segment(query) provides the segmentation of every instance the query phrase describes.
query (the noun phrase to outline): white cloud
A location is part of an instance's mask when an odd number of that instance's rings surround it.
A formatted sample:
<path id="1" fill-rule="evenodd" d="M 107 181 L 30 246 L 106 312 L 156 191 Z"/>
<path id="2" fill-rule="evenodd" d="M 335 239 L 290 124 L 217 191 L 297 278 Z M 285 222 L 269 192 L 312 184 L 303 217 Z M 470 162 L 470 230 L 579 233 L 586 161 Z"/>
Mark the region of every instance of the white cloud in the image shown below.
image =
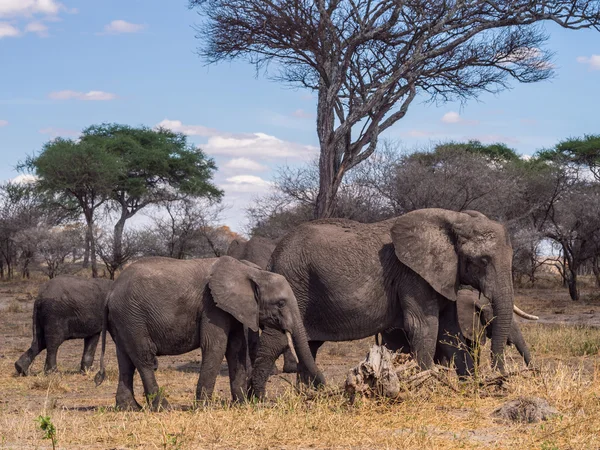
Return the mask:
<path id="1" fill-rule="evenodd" d="M 107 101 L 116 99 L 118 97 L 114 94 L 101 91 L 91 91 L 87 92 L 87 93 L 69 90 L 65 90 L 59 91 L 52 92 L 48 95 L 50 99 L 57 100 L 69 100 L 73 99 L 87 101 Z"/>
<path id="2" fill-rule="evenodd" d="M 10 180 L 11 183 L 16 184 L 31 184 L 37 181 L 38 177 L 34 175 L 30 174 L 21 174 Z"/>
<path id="3" fill-rule="evenodd" d="M 61 3 L 54 0 L 0 0 L 0 17 L 30 17 L 37 14 L 43 15 L 54 16 L 64 7 Z"/>
<path id="4" fill-rule="evenodd" d="M 292 116 L 301 119 L 313 119 L 315 115 L 302 109 L 296 109 L 292 114 Z"/>
<path id="5" fill-rule="evenodd" d="M 48 27 L 44 24 L 43 23 L 38 21 L 28 23 L 25 29 L 25 32 L 34 33 L 41 37 L 48 37 Z"/>
<path id="6" fill-rule="evenodd" d="M 67 136 L 72 137 L 80 136 L 80 132 L 75 130 L 59 128 L 49 127 L 45 127 L 47 128 L 40 129 L 38 133 L 50 135 L 52 138 L 59 137 L 63 137 Z"/>
<path id="7" fill-rule="evenodd" d="M 461 117 L 460 114 L 454 111 L 446 112 L 441 119 L 442 122 L 448 124 L 456 124 L 471 125 L 475 125 L 479 123 L 478 121 L 470 120 L 466 120 Z"/>
<path id="8" fill-rule="evenodd" d="M 289 158 L 305 160 L 309 160 L 317 154 L 318 149 L 313 146 L 300 144 L 282 140 L 275 137 L 262 133 L 254 133 L 250 134 L 230 135 L 222 135 L 210 137 L 207 143 L 201 147 L 209 154 L 237 157 L 247 157 L 252 156 L 265 159 L 270 158 Z"/>
<path id="9" fill-rule="evenodd" d="M 432 137 L 438 135 L 439 133 L 434 131 L 430 131 L 417 129 L 412 129 L 414 130 L 409 130 L 400 134 L 411 137 Z"/>
<path id="10" fill-rule="evenodd" d="M 220 131 L 199 125 L 184 125 L 181 121 L 165 119 L 156 125 L 157 128 L 164 128 L 191 136 L 199 136 L 206 137 L 218 135 Z"/>
<path id="11" fill-rule="evenodd" d="M 230 177 L 225 180 L 227 182 L 218 185 L 227 192 L 232 193 L 238 192 L 241 193 L 255 193 L 255 194 L 267 192 L 273 185 L 272 183 L 254 175 L 235 175 L 237 176 Z"/>
<path id="12" fill-rule="evenodd" d="M 122 20 L 114 20 L 108 24 L 104 28 L 104 34 L 113 34 L 136 33 L 142 31 L 146 26 L 142 24 L 137 24 L 129 22 Z"/>
<path id="13" fill-rule="evenodd" d="M 225 164 L 224 167 L 225 168 L 233 170 L 261 171 L 264 171 L 268 169 L 267 167 L 260 164 L 252 160 L 247 158 L 242 157 L 238 158 L 232 159 Z"/>
<path id="14" fill-rule="evenodd" d="M 500 62 L 508 65 L 512 63 L 518 63 L 522 65 L 526 65 L 539 70 L 553 69 L 555 66 L 548 61 L 544 60 L 545 56 L 539 48 L 522 47 L 516 49 L 513 53 L 500 59 Z"/>
<path id="15" fill-rule="evenodd" d="M 0 120 L 0 128 L 3 127 L 7 126 L 9 123 L 8 121 L 4 120 Z"/>
<path id="16" fill-rule="evenodd" d="M 237 158 L 247 157 L 255 157 L 263 159 L 276 158 L 289 158 L 303 160 L 309 160 L 318 154 L 318 149 L 313 146 L 300 144 L 282 140 L 264 133 L 251 133 L 237 134 L 227 133 L 199 125 L 184 125 L 181 121 L 165 119 L 156 125 L 192 136 L 208 137 L 208 142 L 200 146 L 207 154 L 226 156 Z"/>
<path id="17" fill-rule="evenodd" d="M 19 29 L 10 24 L 6 22 L 0 22 L 0 39 L 4 38 L 5 37 L 16 37 L 20 35 L 20 33 Z"/>
<path id="18" fill-rule="evenodd" d="M 595 55 L 595 54 L 588 57 L 583 56 L 577 57 L 577 62 L 588 65 L 589 69 L 592 70 L 600 70 L 600 55 Z"/>

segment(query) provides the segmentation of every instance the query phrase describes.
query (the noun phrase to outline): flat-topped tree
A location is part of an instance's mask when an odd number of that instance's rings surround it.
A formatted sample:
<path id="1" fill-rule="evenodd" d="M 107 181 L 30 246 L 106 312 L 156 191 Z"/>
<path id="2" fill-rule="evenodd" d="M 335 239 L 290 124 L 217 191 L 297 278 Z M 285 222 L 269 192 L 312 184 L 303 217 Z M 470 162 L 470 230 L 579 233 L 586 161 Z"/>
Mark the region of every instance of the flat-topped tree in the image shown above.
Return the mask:
<path id="1" fill-rule="evenodd" d="M 87 225 L 86 241 L 86 249 L 91 259 L 93 277 L 97 276 L 96 248 L 93 230 L 96 210 L 108 201 L 122 169 L 121 163 L 117 157 L 88 142 L 57 138 L 46 143 L 39 155 L 28 157 L 21 167 L 27 168 L 38 176 L 37 185 L 41 191 L 55 196 L 57 203 L 70 207 L 75 203 L 84 217 Z"/>
<path id="2" fill-rule="evenodd" d="M 216 166 L 213 160 L 207 157 L 201 149 L 188 144 L 186 135 L 165 129 L 155 129 L 115 124 L 103 124 L 89 127 L 83 131 L 81 142 L 99 149 L 119 161 L 120 169 L 110 193 L 110 199 L 114 202 L 119 213 L 119 218 L 114 227 L 112 265 L 111 269 L 116 269 L 125 262 L 126 256 L 123 251 L 123 232 L 126 221 L 148 205 L 173 201 L 187 197 L 208 197 L 219 201 L 223 193 L 211 182 Z M 110 270 L 111 278 L 115 270 Z"/>
<path id="3" fill-rule="evenodd" d="M 506 88 L 511 80 L 534 83 L 552 76 L 551 53 L 542 47 L 548 36 L 540 25 L 544 22 L 553 22 L 567 29 L 600 28 L 600 4 L 598 0 L 576 1 L 557 0 L 551 1 L 516 0 L 512 1 L 390 0 L 190 0 L 190 7 L 199 9 L 205 19 L 198 28 L 198 37 L 203 40 L 199 52 L 209 63 L 240 58 L 246 59 L 260 68 L 273 61 L 274 79 L 317 92 L 317 134 L 320 142 L 319 191 L 314 213 L 317 218 L 330 217 L 334 210 L 336 193 L 346 172 L 369 157 L 376 148 L 379 134 L 404 117 L 411 103 L 417 95 L 430 100 L 470 99 L 484 92 L 497 92 Z"/>

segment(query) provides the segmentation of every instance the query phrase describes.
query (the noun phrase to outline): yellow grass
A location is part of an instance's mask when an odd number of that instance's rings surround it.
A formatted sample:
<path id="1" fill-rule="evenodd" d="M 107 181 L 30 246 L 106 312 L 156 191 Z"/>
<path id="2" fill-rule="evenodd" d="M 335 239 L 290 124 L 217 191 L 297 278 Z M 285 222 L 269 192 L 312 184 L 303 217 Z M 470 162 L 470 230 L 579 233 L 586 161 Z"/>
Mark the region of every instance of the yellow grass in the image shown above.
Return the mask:
<path id="1" fill-rule="evenodd" d="M 468 449 L 483 448 L 506 449 L 600 449 L 600 359 L 596 353 L 600 342 L 600 330 L 594 328 L 533 324 L 523 326 L 525 337 L 531 345 L 538 372 L 524 371 L 515 350 L 509 352 L 509 369 L 518 373 L 502 386 L 483 387 L 473 380 L 461 383 L 451 374 L 446 384 L 437 382 L 407 394 L 403 402 L 361 399 L 351 405 L 346 397 L 332 389 L 343 384 L 347 371 L 361 360 L 372 343 L 372 339 L 350 343 L 329 343 L 321 350 L 318 361 L 329 381 L 330 388 L 314 397 L 298 394 L 292 388 L 294 375 L 274 375 L 268 385 L 269 401 L 260 404 L 228 405 L 229 392 L 225 364 L 217 382 L 217 400 L 205 408 L 192 409 L 198 368 L 199 352 L 173 357 L 160 357 L 157 379 L 176 410 L 165 412 L 118 412 L 113 410 L 117 373 L 113 346 L 109 346 L 107 380 L 97 389 L 93 383 L 94 370 L 84 376 L 77 373 L 83 342 L 73 341 L 63 344 L 58 357 L 60 372 L 47 377 L 40 374 L 45 352 L 36 359 L 30 377 L 15 377 L 13 363 L 30 343 L 30 308 L 26 311 L 2 314 L 0 322 L 0 448 L 28 449 L 51 448 L 51 442 L 44 439 L 36 419 L 40 415 L 49 416 L 57 431 L 58 448 L 81 449 L 144 449 L 299 448 Z M 492 417 L 491 413 L 502 404 L 520 396 L 537 396 L 545 399 L 560 412 L 547 422 L 535 424 L 508 423 Z M 136 397 L 142 402 L 141 384 L 136 376 Z M 482 378 L 490 377 L 489 369 L 483 369 Z"/>

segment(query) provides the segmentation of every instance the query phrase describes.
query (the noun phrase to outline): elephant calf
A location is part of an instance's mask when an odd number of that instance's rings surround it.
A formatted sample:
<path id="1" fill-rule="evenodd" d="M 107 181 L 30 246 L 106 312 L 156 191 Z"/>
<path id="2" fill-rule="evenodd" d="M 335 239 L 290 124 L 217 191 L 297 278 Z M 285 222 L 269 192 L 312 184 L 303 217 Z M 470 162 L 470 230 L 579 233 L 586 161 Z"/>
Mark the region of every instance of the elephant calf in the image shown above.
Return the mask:
<path id="1" fill-rule="evenodd" d="M 458 290 L 456 305 L 456 318 L 461 335 L 459 337 L 469 350 L 471 355 L 478 357 L 481 349 L 486 342 L 487 338 L 491 338 L 491 324 L 493 320 L 493 314 L 489 299 L 473 290 L 467 289 Z M 444 326 L 441 326 L 438 335 L 438 341 L 434 358 L 436 363 L 448 365 L 453 360 L 458 363 L 456 359 L 462 353 L 458 351 L 456 344 L 449 344 L 449 339 Z M 403 329 L 394 328 L 381 333 L 382 343 L 392 351 L 404 350 L 408 352 L 410 348 L 408 340 Z M 509 334 L 507 344 L 514 345 L 523 358 L 526 365 L 531 363 L 531 355 L 517 322 L 513 320 Z M 529 320 L 537 320 L 536 316 L 528 315 L 515 306 L 514 313 Z M 444 317 L 440 319 L 441 324 L 447 323 Z"/>
<path id="2" fill-rule="evenodd" d="M 243 399 L 247 392 L 247 355 L 245 327 L 258 331 L 259 326 L 264 329 L 263 336 L 273 335 L 287 340 L 287 346 L 296 348 L 297 356 L 315 378 L 324 381 L 312 358 L 294 294 L 283 276 L 265 271 L 227 256 L 218 258 L 190 260 L 178 260 L 167 258 L 145 258 L 126 268 L 115 283 L 106 303 L 100 369 L 95 379 L 97 386 L 105 379 L 104 356 L 107 328 L 115 342 L 119 369 L 119 378 L 116 396 L 116 406 L 121 409 L 139 410 L 141 407 L 134 398 L 133 377 L 136 368 L 141 377 L 146 398 L 152 409 L 165 408 L 168 404 L 157 384 L 154 373 L 156 356 L 182 354 L 201 347 L 202 361 L 195 399 L 201 401 L 211 396 L 224 356 L 228 363 L 231 392 L 234 401 Z"/>
<path id="3" fill-rule="evenodd" d="M 33 338 L 31 346 L 15 363 L 15 368 L 19 374 L 25 376 L 35 357 L 43 350 L 47 350 L 46 359 L 44 369 L 46 373 L 56 370 L 57 366 L 56 360 L 58 348 L 66 340 L 84 338 L 84 348 L 81 364 L 81 371 L 84 372 L 92 366 L 96 349 L 102 326 L 102 313 L 107 295 L 113 283 L 109 280 L 99 279 L 89 279 L 73 276 L 58 276 L 45 283 L 40 289 L 34 304 L 32 325 L 33 331 Z"/>

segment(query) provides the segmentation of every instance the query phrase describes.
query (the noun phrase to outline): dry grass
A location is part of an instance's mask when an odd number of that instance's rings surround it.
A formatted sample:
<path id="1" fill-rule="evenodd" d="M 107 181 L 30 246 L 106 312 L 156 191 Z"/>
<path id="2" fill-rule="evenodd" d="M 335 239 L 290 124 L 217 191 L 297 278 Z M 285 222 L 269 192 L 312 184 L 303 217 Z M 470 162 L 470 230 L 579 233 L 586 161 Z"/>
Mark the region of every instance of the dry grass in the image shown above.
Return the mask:
<path id="1" fill-rule="evenodd" d="M 294 375 L 274 375 L 268 385 L 269 401 L 260 404 L 228 405 L 229 392 L 225 365 L 217 382 L 217 400 L 206 408 L 191 409 L 198 373 L 199 352 L 174 357 L 161 357 L 156 377 L 175 407 L 174 411 L 155 413 L 146 411 L 139 413 L 117 412 L 113 410 L 117 373 L 114 348 L 109 346 L 107 380 L 97 389 L 93 383 L 94 370 L 84 376 L 77 373 L 82 347 L 81 341 L 66 342 L 60 349 L 58 360 L 61 373 L 46 377 L 40 374 L 45 353 L 38 356 L 32 367 L 33 377 L 15 377 L 13 363 L 30 343 L 30 313 L 3 313 L 0 325 L 0 448 L 30 449 L 50 447 L 35 419 L 40 415 L 48 415 L 56 427 L 59 448 L 85 449 L 130 448 L 146 449 L 249 448 L 384 448 L 429 449 L 488 448 L 581 449 L 600 448 L 600 358 L 597 354 L 600 343 L 600 330 L 592 327 L 534 324 L 522 326 L 525 336 L 531 346 L 539 372 L 523 372 L 515 350 L 510 350 L 511 370 L 518 372 L 501 387 L 493 386 L 483 387 L 474 380 L 460 382 L 452 375 L 447 384 L 437 383 L 407 394 L 401 402 L 360 399 L 351 405 L 342 394 L 329 390 L 310 397 L 296 393 L 290 386 L 294 381 Z M 528 425 L 509 423 L 492 418 L 491 413 L 505 402 L 520 396 L 537 396 L 545 399 L 560 412 L 546 423 Z M 319 361 L 332 388 L 343 383 L 346 372 L 363 358 L 373 339 L 350 343 L 327 343 L 320 352 Z M 564 292 L 545 296 L 520 292 L 521 304 L 537 305 L 548 311 L 569 306 Z M 136 397 L 142 399 L 140 381 L 136 376 Z M 481 380 L 492 375 L 483 370 Z"/>

